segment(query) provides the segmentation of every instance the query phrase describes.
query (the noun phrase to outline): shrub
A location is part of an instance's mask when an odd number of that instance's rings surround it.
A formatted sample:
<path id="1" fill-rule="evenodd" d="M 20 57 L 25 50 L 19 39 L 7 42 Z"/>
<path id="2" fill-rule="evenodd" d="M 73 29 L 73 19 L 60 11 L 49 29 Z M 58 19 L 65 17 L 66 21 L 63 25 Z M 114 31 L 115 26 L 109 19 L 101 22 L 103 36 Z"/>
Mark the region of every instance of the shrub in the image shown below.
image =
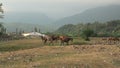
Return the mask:
<path id="1" fill-rule="evenodd" d="M 82 31 L 82 37 L 84 40 L 89 41 L 90 40 L 89 37 L 95 34 L 93 30 L 90 29 L 86 29 Z"/>

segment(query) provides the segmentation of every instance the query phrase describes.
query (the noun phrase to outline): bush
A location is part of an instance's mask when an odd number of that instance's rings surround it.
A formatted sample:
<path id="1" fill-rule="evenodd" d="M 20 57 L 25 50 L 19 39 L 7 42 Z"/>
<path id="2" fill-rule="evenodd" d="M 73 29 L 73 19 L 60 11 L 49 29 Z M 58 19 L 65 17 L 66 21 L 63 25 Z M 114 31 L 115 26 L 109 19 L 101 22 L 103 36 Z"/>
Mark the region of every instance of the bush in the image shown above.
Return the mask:
<path id="1" fill-rule="evenodd" d="M 89 37 L 95 34 L 93 30 L 90 29 L 86 29 L 82 31 L 82 37 L 84 40 L 89 41 L 90 40 Z"/>

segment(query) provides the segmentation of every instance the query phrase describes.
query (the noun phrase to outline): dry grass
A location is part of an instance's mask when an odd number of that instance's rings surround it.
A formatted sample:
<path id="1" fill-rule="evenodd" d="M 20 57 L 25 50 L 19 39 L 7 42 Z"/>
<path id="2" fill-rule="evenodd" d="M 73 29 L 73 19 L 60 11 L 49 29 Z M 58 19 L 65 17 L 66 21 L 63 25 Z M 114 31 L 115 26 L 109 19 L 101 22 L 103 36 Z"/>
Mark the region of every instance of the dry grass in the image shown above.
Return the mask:
<path id="1" fill-rule="evenodd" d="M 120 46 L 116 45 L 87 45 L 76 45 L 62 46 L 58 45 L 60 46 L 43 45 L 39 39 L 28 39 L 26 40 L 21 40 L 6 42 L 1 43 L 0 47 L 1 46 L 3 46 L 3 45 L 7 47 L 14 46 L 23 46 L 19 49 L 18 49 L 10 51 L 4 51 L 0 52 L 0 68 L 120 68 Z M 77 42 L 79 41 L 77 40 L 76 40 Z"/>

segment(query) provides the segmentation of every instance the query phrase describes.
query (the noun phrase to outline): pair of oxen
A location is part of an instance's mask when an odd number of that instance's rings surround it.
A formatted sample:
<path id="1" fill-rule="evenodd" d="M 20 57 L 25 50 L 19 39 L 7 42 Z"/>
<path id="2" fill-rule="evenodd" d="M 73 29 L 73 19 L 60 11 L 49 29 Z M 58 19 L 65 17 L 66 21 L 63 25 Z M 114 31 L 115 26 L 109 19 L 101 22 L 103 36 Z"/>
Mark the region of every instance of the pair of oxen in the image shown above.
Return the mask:
<path id="1" fill-rule="evenodd" d="M 54 42 L 58 42 L 59 39 L 60 41 L 60 45 L 64 45 L 65 42 L 68 46 L 69 42 L 69 41 L 73 41 L 73 38 L 66 36 L 62 36 L 50 35 L 44 35 L 42 36 L 41 37 L 41 38 L 45 45 L 48 41 L 50 43 L 48 44 L 53 44 Z"/>
<path id="2" fill-rule="evenodd" d="M 110 44 L 115 43 L 113 44 L 119 43 L 120 40 L 119 37 L 106 37 L 101 39 L 104 41 L 105 41 Z"/>

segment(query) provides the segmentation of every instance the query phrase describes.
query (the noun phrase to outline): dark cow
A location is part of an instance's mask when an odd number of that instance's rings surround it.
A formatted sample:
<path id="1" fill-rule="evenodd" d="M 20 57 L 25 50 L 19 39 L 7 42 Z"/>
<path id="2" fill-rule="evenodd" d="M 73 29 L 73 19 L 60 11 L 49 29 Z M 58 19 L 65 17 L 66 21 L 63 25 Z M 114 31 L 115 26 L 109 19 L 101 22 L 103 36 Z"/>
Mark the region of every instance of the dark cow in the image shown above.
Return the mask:
<path id="1" fill-rule="evenodd" d="M 69 42 L 69 41 L 73 41 L 73 38 L 65 36 L 59 36 L 60 42 L 61 40 L 61 45 L 64 45 L 64 41 L 68 46 Z"/>
<path id="2" fill-rule="evenodd" d="M 108 41 L 111 45 L 112 43 L 115 44 L 119 42 L 120 40 L 118 37 L 110 37 L 109 36 Z"/>
<path id="3" fill-rule="evenodd" d="M 47 43 L 48 40 L 50 44 L 52 43 L 53 45 L 53 41 L 56 41 L 56 43 L 58 39 L 59 41 L 59 36 L 51 35 L 52 36 L 47 35 L 41 36 L 42 41 L 44 41 L 44 44 Z"/>

